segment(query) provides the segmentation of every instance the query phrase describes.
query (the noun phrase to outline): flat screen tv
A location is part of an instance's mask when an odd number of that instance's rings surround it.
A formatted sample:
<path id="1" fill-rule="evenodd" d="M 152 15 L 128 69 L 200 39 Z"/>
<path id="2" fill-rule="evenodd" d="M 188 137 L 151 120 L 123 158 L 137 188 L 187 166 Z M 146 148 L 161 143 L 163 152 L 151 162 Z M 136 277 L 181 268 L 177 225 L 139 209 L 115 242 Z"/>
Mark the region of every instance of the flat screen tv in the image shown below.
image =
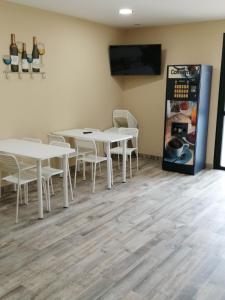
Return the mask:
<path id="1" fill-rule="evenodd" d="M 161 71 L 161 44 L 152 44 L 150 45 L 113 45 L 109 47 L 110 65 L 111 71 L 111 75 L 160 75 Z"/>

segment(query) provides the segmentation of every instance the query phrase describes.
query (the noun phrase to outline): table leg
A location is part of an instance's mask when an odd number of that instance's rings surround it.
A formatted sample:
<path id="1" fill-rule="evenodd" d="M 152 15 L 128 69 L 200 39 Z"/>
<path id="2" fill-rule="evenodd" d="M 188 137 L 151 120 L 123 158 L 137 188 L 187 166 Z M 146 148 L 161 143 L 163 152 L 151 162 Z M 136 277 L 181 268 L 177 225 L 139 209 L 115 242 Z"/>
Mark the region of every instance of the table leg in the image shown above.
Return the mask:
<path id="1" fill-rule="evenodd" d="M 41 160 L 37 160 L 37 182 L 38 198 L 38 213 L 39 219 L 43 219 L 44 218 L 43 213 L 43 206 L 42 189 L 42 167 L 41 163 L 42 164 Z"/>
<path id="2" fill-rule="evenodd" d="M 68 208 L 69 207 L 68 194 L 68 168 L 67 159 L 67 155 L 64 155 L 63 158 L 63 182 L 64 198 L 64 208 Z"/>
<path id="3" fill-rule="evenodd" d="M 126 161 L 127 157 L 126 153 L 127 145 L 127 140 L 124 140 L 123 143 L 123 161 L 122 170 L 122 174 L 123 180 L 122 180 L 125 184 L 126 180 Z"/>
<path id="4" fill-rule="evenodd" d="M 108 189 L 111 189 L 112 185 L 111 172 L 111 157 L 110 146 L 110 142 L 107 142 L 106 145 L 107 162 L 107 175 Z"/>

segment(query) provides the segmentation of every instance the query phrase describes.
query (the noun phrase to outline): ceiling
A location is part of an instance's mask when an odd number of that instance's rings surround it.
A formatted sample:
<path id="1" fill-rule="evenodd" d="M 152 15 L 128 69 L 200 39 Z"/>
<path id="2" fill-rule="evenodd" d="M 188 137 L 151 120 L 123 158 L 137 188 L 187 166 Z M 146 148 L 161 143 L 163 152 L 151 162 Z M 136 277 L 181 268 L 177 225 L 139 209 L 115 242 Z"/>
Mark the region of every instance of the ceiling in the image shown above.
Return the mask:
<path id="1" fill-rule="evenodd" d="M 10 2 L 26 5 L 64 14 L 81 18 L 112 26 L 121 27 L 132 27 L 137 26 L 136 24 L 140 24 L 139 26 L 150 26 L 185 23 L 212 20 L 225 19 L 225 0 L 7 0 Z M 122 16 L 118 14 L 118 10 L 124 7 L 128 7 L 133 9 L 133 15 L 129 16 Z"/>

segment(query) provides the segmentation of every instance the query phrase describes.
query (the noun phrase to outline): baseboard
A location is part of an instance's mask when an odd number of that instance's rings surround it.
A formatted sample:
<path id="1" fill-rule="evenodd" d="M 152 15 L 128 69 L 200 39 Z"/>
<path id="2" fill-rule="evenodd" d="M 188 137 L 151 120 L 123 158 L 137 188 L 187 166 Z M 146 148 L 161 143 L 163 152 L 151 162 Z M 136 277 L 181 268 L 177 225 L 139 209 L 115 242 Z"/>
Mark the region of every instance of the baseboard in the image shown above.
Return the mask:
<path id="1" fill-rule="evenodd" d="M 144 154 L 143 153 L 139 153 L 139 157 L 144 159 L 148 159 L 158 161 L 162 161 L 162 157 L 154 155 Z"/>

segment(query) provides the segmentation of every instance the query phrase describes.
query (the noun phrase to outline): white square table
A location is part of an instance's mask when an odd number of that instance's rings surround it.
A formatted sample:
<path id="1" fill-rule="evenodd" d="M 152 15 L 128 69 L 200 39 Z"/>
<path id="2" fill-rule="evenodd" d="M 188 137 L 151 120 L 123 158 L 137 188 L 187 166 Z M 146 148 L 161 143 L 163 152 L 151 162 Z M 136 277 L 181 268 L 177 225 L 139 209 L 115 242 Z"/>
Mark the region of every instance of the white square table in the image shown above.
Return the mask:
<path id="1" fill-rule="evenodd" d="M 102 142 L 106 144 L 107 164 L 107 177 L 108 187 L 110 190 L 112 186 L 111 169 L 111 153 L 110 151 L 111 143 L 118 142 L 122 142 L 123 150 L 123 161 L 122 174 L 123 182 L 126 182 L 126 155 L 127 141 L 133 137 L 129 135 L 126 135 L 115 132 L 108 132 L 94 131 L 91 133 L 87 134 L 83 133 L 87 130 L 81 129 L 69 129 L 71 130 L 66 130 L 55 132 L 54 133 L 54 134 L 61 135 L 65 137 L 74 138 L 91 139 L 97 142 Z"/>
<path id="2" fill-rule="evenodd" d="M 42 186 L 42 161 L 56 157 L 63 157 L 63 176 L 64 198 L 64 206 L 66 209 L 69 205 L 68 198 L 68 185 L 67 172 L 68 174 L 67 159 L 68 155 L 76 151 L 73 149 L 38 143 L 23 140 L 15 139 L 7 139 L 3 140 L 0 140 L 0 151 L 18 156 L 25 157 L 36 161 L 37 169 L 37 175 L 38 197 L 38 215 L 41 220 L 44 216 L 43 213 L 43 209 Z"/>

